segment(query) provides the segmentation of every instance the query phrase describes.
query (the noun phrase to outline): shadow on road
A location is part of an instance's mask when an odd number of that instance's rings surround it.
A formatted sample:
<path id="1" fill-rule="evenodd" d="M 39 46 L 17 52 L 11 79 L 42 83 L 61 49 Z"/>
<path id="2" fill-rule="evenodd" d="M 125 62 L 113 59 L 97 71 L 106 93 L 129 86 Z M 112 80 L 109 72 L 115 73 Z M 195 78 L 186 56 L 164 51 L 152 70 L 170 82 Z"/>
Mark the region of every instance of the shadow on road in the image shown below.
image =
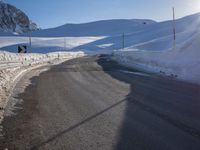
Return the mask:
<path id="1" fill-rule="evenodd" d="M 192 103 L 200 104 L 199 99 L 199 86 L 156 76 L 145 76 L 134 74 L 123 73 L 118 70 L 124 70 L 132 72 L 136 72 L 138 71 L 121 66 L 113 61 L 111 61 L 105 57 L 100 57 L 97 60 L 98 65 L 102 67 L 103 71 L 110 75 L 111 77 L 126 83 L 131 86 L 130 92 L 125 99 L 121 101 L 86 119 L 74 125 L 50 138 L 46 141 L 32 148 L 36 149 L 54 140 L 91 120 L 99 116 L 126 101 L 126 110 L 119 134 L 117 145 L 113 145 L 113 150 L 146 150 L 144 149 L 153 150 L 164 150 L 173 149 L 175 150 L 180 149 L 184 150 L 189 148 L 196 149 L 200 149 L 200 131 L 197 124 L 190 123 L 187 119 L 199 112 L 200 114 L 198 107 L 193 106 Z M 183 114 L 187 116 L 180 118 L 179 116 L 183 115 Z"/>
<path id="2" fill-rule="evenodd" d="M 198 119 L 198 114 L 200 114 L 199 105 L 200 107 L 200 86 L 180 81 L 176 81 L 171 79 L 157 76 L 143 76 L 139 74 L 135 74 L 123 73 L 116 70 L 121 69 L 125 69 L 130 71 L 134 71 L 127 68 L 121 67 L 112 61 L 106 61 L 106 59 L 98 59 L 98 64 L 102 66 L 103 70 L 113 78 L 117 79 L 130 85 L 131 89 L 129 93 L 126 98 L 126 110 L 118 139 L 118 144 L 113 147 L 113 150 L 160 150 L 160 149 L 164 150 L 175 149 L 173 150 L 181 149 L 183 150 L 192 149 L 196 150 L 200 148 L 200 122 L 197 123 Z"/>
<path id="3" fill-rule="evenodd" d="M 113 78 L 130 85 L 130 91 L 126 98 L 97 113 L 90 116 L 84 120 L 75 124 L 51 137 L 44 141 L 38 137 L 38 141 L 34 141 L 32 149 L 40 149 L 47 144 L 52 142 L 60 137 L 103 114 L 117 106 L 123 103 L 126 103 L 126 109 L 120 131 L 119 131 L 117 144 L 113 146 L 113 150 L 167 150 L 179 150 L 177 149 L 186 150 L 191 149 L 196 150 L 200 150 L 200 123 L 197 114 L 200 114 L 200 103 L 199 99 L 200 95 L 200 89 L 198 85 L 191 84 L 156 76 L 144 76 L 140 74 L 133 74 L 121 72 L 120 70 L 125 70 L 131 72 L 136 72 L 138 71 L 121 66 L 113 61 L 109 60 L 106 56 L 102 57 L 101 56 L 97 59 L 97 63 L 102 70 Z M 29 97 L 28 101 L 24 101 L 23 106 L 24 110 L 18 110 L 18 114 L 13 122 L 17 121 L 19 125 L 23 125 L 31 119 L 31 114 L 26 112 L 32 110 L 36 110 L 33 112 L 37 112 L 37 97 L 30 97 L 29 96 L 36 88 L 38 81 L 36 76 L 31 79 L 31 84 L 27 87 L 25 92 L 18 96 L 20 97 Z M 8 117 L 6 122 L 12 123 L 9 125 L 8 130 L 18 130 L 13 127 L 12 120 Z M 72 64 L 76 63 L 76 60 L 72 60 L 67 63 Z M 59 65 L 51 68 L 52 69 L 59 69 Z M 11 139 L 15 139 L 19 138 L 15 132 L 16 137 L 11 137 Z M 71 71 L 77 71 L 72 68 Z M 20 103 L 18 107 L 22 107 Z M 20 118 L 24 118 L 24 120 L 20 120 Z M 36 135 L 40 135 L 39 133 L 35 133 Z"/>

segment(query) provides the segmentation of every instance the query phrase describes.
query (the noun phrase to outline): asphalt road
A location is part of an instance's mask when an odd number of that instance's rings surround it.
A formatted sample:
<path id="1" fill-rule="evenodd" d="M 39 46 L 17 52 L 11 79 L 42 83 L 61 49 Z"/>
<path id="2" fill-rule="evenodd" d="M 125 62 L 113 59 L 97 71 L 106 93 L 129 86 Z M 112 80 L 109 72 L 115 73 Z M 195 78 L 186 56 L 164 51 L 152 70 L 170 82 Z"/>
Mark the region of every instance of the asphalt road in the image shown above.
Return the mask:
<path id="1" fill-rule="evenodd" d="M 37 76 L 34 75 L 45 67 L 34 70 L 25 75 L 17 84 L 15 89 L 20 89 L 21 86 L 28 84 L 24 91 L 15 95 L 15 99 L 19 99 L 14 111 L 15 115 L 5 117 L 3 124 L 4 130 L 4 135 L 0 141 L 1 149 L 16 150 L 27 150 L 31 149 L 50 150 L 200 150 L 200 87 L 197 85 L 174 80 L 169 78 L 156 76 L 156 75 L 144 73 L 121 66 L 105 57 L 87 57 L 75 59 L 53 67 Z"/>

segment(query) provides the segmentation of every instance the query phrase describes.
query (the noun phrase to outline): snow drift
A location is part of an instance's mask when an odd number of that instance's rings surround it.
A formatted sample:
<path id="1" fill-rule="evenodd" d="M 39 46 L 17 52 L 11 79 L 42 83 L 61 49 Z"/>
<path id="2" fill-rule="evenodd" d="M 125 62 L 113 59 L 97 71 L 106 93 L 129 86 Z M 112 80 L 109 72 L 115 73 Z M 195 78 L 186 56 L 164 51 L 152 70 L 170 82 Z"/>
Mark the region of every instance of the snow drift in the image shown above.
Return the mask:
<path id="1" fill-rule="evenodd" d="M 200 42 L 200 33 L 198 33 L 193 36 L 187 41 L 186 41 L 180 46 L 175 49 L 170 49 L 166 51 L 150 51 L 132 50 L 130 49 L 118 51 L 114 52 L 114 59 L 121 63 L 126 65 L 132 67 L 152 72 L 160 73 L 171 77 L 189 81 L 191 82 L 200 84 L 200 48 L 199 50 Z"/>

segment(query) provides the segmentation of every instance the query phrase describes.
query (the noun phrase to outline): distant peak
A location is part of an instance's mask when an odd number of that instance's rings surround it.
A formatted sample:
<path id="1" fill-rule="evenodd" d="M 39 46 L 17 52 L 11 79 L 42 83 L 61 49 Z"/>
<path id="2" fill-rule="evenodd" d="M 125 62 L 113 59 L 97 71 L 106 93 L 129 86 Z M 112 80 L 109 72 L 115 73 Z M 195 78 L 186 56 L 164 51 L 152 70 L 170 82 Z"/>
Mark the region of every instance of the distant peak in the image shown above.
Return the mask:
<path id="1" fill-rule="evenodd" d="M 24 33 L 32 31 L 38 30 L 38 28 L 36 24 L 30 21 L 28 16 L 21 10 L 12 5 L 3 2 L 5 1 L 1 0 L 0 1 L 0 31 L 15 33 Z"/>

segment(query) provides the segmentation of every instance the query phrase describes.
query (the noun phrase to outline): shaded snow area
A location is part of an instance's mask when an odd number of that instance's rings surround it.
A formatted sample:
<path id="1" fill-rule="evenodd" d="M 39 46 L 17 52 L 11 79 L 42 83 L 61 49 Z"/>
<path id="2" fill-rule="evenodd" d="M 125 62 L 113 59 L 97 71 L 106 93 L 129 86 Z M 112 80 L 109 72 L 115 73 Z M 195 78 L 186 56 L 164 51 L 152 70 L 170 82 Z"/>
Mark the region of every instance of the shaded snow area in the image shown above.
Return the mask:
<path id="1" fill-rule="evenodd" d="M 0 118 L 1 116 L 0 121 L 1 122 L 5 107 L 6 107 L 7 101 L 9 96 L 9 92 L 13 87 L 15 83 L 16 79 L 17 79 L 21 76 L 28 71 L 32 70 L 32 69 L 46 65 L 51 65 L 60 63 L 67 60 L 75 58 L 84 56 L 85 54 L 82 52 L 59 52 L 44 54 L 16 54 L 7 52 L 3 51 L 5 52 L 0 52 Z"/>
<path id="2" fill-rule="evenodd" d="M 60 51 L 65 51 L 70 50 L 73 48 L 90 43 L 97 40 L 104 38 L 105 37 L 55 37 L 32 37 L 31 40 L 32 41 L 31 46 L 32 44 L 31 52 L 36 53 L 46 53 Z M 17 48 L 19 44 L 24 44 L 28 46 L 28 49 L 30 49 L 29 46 L 29 37 L 11 36 L 0 36 L 0 49 L 5 50 L 11 52 L 17 52 Z"/>

